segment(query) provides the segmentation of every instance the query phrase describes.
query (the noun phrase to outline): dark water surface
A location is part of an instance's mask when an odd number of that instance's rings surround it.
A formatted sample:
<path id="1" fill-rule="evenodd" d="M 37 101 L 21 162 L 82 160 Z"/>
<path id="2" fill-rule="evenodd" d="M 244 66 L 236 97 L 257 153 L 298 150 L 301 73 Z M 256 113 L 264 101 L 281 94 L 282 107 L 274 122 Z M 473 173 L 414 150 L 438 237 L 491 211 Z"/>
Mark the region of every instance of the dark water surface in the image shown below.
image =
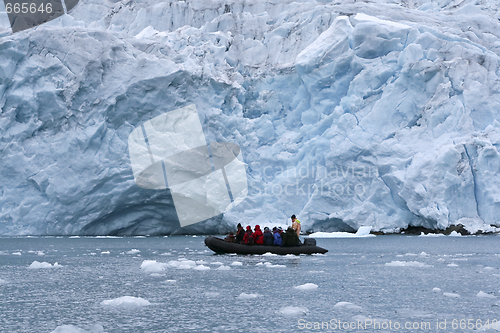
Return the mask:
<path id="1" fill-rule="evenodd" d="M 422 237 L 394 235 L 360 239 L 318 239 L 318 245 L 329 250 L 326 255 L 308 256 L 249 256 L 215 255 L 204 246 L 203 237 L 182 236 L 133 238 L 0 238 L 0 322 L 1 332 L 142 332 L 332 332 L 339 331 L 362 332 L 470 332 L 480 329 L 482 324 L 500 319 L 500 236 L 444 237 Z M 150 302 L 147 306 L 118 307 L 101 305 L 102 301 L 124 296 L 139 297 Z M 163 271 L 146 271 L 140 267 L 145 259 L 168 264 L 183 258 L 199 263 L 188 262 L 179 269 L 176 263 L 167 265 Z M 28 268 L 34 261 L 56 263 L 63 267 L 32 269 Z M 316 290 L 300 290 L 293 288 L 308 283 L 318 285 Z M 194 270 L 199 265 L 207 266 L 210 270 Z"/>

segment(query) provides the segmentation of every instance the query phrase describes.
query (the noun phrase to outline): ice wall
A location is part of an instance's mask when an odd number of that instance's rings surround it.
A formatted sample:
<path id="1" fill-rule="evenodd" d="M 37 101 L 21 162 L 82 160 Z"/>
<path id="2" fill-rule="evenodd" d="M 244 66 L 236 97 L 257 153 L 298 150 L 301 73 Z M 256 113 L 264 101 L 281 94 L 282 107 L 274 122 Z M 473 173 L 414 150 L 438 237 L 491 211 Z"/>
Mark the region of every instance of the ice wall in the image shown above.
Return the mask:
<path id="1" fill-rule="evenodd" d="M 81 1 L 70 14 L 28 31 L 12 34 L 4 28 L 0 33 L 0 234 L 144 234 L 222 232 L 239 222 L 264 225 L 284 222 L 293 213 L 303 221 L 303 230 L 330 231 L 351 231 L 362 225 L 373 225 L 375 230 L 396 231 L 409 225 L 440 229 L 459 222 L 471 230 L 487 230 L 491 224 L 500 224 L 500 167 L 499 78 L 500 30 L 498 5 L 493 1 L 382 1 L 378 2 L 278 1 Z M 238 143 L 248 166 L 249 198 L 226 214 L 189 227 L 180 228 L 169 191 L 142 190 L 134 182 L 126 141 L 133 128 L 167 111 L 193 103 L 198 107 L 207 140 Z"/>

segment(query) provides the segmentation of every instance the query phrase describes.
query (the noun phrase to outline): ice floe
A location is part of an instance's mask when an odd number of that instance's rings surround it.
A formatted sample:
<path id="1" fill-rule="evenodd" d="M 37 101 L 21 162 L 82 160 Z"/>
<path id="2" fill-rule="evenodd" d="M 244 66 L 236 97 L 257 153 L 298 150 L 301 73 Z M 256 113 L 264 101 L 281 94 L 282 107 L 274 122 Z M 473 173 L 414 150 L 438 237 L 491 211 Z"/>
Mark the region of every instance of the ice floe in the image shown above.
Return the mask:
<path id="1" fill-rule="evenodd" d="M 102 306 L 119 307 L 138 307 L 147 306 L 151 304 L 150 302 L 145 299 L 137 297 L 127 296 L 122 296 L 124 297 L 114 298 L 116 299 L 105 300 L 100 303 Z"/>

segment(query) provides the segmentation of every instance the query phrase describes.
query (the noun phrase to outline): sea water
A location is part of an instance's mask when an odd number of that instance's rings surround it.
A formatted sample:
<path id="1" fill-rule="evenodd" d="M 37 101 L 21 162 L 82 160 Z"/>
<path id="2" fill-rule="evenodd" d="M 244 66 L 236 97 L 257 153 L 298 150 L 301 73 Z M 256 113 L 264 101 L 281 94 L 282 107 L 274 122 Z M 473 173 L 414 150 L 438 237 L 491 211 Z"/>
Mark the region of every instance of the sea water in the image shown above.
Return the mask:
<path id="1" fill-rule="evenodd" d="M 362 332 L 460 332 L 500 328 L 496 323 L 500 318 L 500 236 L 432 237 L 394 235 L 359 239 L 317 239 L 318 245 L 330 251 L 324 255 L 278 256 L 274 255 L 216 255 L 204 245 L 204 237 L 189 236 L 106 238 L 70 237 L 0 238 L 0 332 L 231 332 L 330 332 L 339 331 Z"/>

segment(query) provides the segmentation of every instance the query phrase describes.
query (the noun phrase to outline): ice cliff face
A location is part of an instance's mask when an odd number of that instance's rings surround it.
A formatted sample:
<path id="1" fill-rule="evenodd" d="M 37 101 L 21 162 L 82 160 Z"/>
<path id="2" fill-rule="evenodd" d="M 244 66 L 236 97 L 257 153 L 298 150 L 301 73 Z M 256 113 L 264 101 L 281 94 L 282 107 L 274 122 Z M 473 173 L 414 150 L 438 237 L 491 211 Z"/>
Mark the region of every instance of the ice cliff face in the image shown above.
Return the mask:
<path id="1" fill-rule="evenodd" d="M 500 52 L 500 14 L 495 1 L 345 1 L 339 2 L 317 1 L 106 1 L 83 0 L 67 15 L 31 30 L 13 34 L 7 30 L 5 12 L 0 48 L 0 234 L 136 234 L 221 232 L 238 222 L 257 224 L 283 223 L 293 212 L 304 222 L 303 230 L 350 231 L 362 225 L 373 225 L 375 230 L 396 231 L 409 225 L 439 228 L 461 223 L 471 230 L 488 230 L 490 224 L 500 225 L 500 123 L 496 121 L 500 108 L 499 56 Z M 135 185 L 126 140 L 134 128 L 158 115 L 193 102 L 199 111 L 207 140 L 238 143 L 248 166 L 249 196 L 243 203 L 225 214 L 181 230 L 169 192 L 142 189 Z"/>

